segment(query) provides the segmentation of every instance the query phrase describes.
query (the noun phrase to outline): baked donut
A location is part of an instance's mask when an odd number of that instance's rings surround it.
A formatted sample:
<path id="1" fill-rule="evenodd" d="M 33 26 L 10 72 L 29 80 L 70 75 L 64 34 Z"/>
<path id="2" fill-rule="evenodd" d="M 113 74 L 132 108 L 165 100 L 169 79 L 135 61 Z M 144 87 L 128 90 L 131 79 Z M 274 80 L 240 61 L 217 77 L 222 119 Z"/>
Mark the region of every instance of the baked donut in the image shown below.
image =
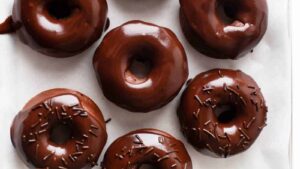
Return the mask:
<path id="1" fill-rule="evenodd" d="M 259 43 L 266 31 L 268 19 L 268 9 L 266 0 L 243 0 L 239 1 L 233 0 L 180 0 L 180 16 L 181 26 L 188 41 L 199 51 L 207 56 L 219 59 L 235 59 L 244 55 L 255 47 Z"/>
<path id="2" fill-rule="evenodd" d="M 104 160 L 102 163 L 102 169 L 130 169 L 136 169 L 140 168 L 145 165 L 149 165 L 157 169 L 170 169 L 174 168 L 179 169 L 192 169 L 192 163 L 190 157 L 183 144 L 183 143 L 176 139 L 171 135 L 159 130 L 153 129 L 143 129 L 131 132 L 119 138 L 111 144 L 104 156 Z"/>
<path id="3" fill-rule="evenodd" d="M 97 50 L 94 57 L 93 62 L 95 70 L 105 96 L 110 100 L 120 106 L 134 112 L 148 112 L 163 106 L 172 100 L 178 93 L 186 80 L 188 76 L 188 66 L 185 51 L 175 34 L 169 29 L 152 24 L 140 21 L 131 21 L 114 29 L 106 35 Z"/>
<path id="4" fill-rule="evenodd" d="M 41 1 L 33 0 L 15 0 L 13 10 L 13 15 L 7 19 L 4 23 L 0 25 L 0 33 L 8 33 L 14 31 L 16 31 L 21 40 L 32 48 L 44 54 L 54 57 L 65 57 L 72 56 L 81 52 L 93 44 L 93 43 L 100 38 L 107 20 L 107 4 L 106 0 L 39 0 Z"/>
<path id="5" fill-rule="evenodd" d="M 95 165 L 105 144 L 107 139 L 106 126 L 101 112 L 95 103 L 88 97 L 76 91 L 65 89 L 52 89 L 39 94 L 30 100 L 14 119 L 11 129 L 11 139 L 13 144 L 22 160 L 26 163 L 29 168 L 60 169 L 64 169 L 68 168 L 73 169 L 91 168 Z"/>
<path id="6" fill-rule="evenodd" d="M 183 133 L 194 147 L 199 150 L 207 149 L 215 153 L 220 156 L 225 157 L 239 153 L 249 148 L 254 142 L 262 130 L 266 125 L 266 118 L 267 108 L 265 104 L 264 98 L 257 84 L 251 77 L 240 71 L 229 70 L 225 69 L 215 69 L 197 75 L 190 83 L 182 95 L 181 102 L 178 111 L 178 115 Z"/>

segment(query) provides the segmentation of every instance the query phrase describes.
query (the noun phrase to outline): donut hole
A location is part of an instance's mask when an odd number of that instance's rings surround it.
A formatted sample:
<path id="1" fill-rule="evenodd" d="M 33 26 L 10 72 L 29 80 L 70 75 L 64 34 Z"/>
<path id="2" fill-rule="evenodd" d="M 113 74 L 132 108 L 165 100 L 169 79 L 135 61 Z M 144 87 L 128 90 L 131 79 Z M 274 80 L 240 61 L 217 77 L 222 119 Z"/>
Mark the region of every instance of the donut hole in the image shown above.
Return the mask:
<path id="1" fill-rule="evenodd" d="M 147 81 L 148 78 L 150 73 L 153 66 L 152 58 L 154 54 L 153 50 L 149 47 L 143 47 L 138 50 L 134 51 L 132 55 L 130 61 L 129 59 L 128 67 L 125 73 L 125 78 L 127 82 L 134 84 L 139 84 L 144 82 Z"/>
<path id="2" fill-rule="evenodd" d="M 55 125 L 51 128 L 50 133 L 50 140 L 53 142 L 57 144 L 64 144 L 71 138 L 72 134 L 72 129 L 70 125 L 64 124 L 63 124 L 60 123 Z"/>
<path id="3" fill-rule="evenodd" d="M 219 106 L 218 104 L 214 110 L 214 112 L 216 116 L 219 123 L 228 123 L 234 120 L 237 116 L 237 110 L 236 106 L 229 104 L 220 104 Z"/>
<path id="4" fill-rule="evenodd" d="M 139 167 L 137 168 L 140 169 L 156 169 L 158 168 L 150 164 L 143 164 Z"/>
<path id="5" fill-rule="evenodd" d="M 53 17 L 57 19 L 64 19 L 70 17 L 73 13 L 78 7 L 77 6 L 74 2 L 74 0 L 50 0 L 46 5 L 47 10 L 49 14 Z"/>
<path id="6" fill-rule="evenodd" d="M 227 2 L 223 0 L 219 0 L 217 7 L 217 11 L 218 11 L 220 17 L 224 23 L 229 24 L 233 23 L 237 18 L 238 9 L 238 5 L 234 4 L 231 2 Z"/>

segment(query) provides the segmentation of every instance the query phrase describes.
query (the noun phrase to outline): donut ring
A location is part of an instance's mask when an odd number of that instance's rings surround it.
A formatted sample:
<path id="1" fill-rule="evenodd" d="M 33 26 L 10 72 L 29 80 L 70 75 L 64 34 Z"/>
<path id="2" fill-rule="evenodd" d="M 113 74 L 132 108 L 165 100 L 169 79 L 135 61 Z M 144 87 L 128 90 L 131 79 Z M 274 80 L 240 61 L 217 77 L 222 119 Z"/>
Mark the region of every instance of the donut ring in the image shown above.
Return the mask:
<path id="1" fill-rule="evenodd" d="M 268 9 L 266 0 L 249 0 L 245 1 L 227 0 L 180 0 L 180 16 L 181 26 L 187 39 L 192 45 L 196 49 L 207 56 L 219 59 L 235 59 L 244 55 L 255 47 L 259 43 L 266 31 L 268 19 Z"/>
<path id="2" fill-rule="evenodd" d="M 178 115 L 183 133 L 191 144 L 198 150 L 207 149 L 215 153 L 220 156 L 225 157 L 239 153 L 249 148 L 254 142 L 262 130 L 266 125 L 266 119 L 267 108 L 262 93 L 256 83 L 251 77 L 240 71 L 229 70 L 225 69 L 215 69 L 197 75 L 190 83 L 182 95 L 181 102 L 178 111 Z"/>
<path id="3" fill-rule="evenodd" d="M 153 129 L 142 129 L 135 131 L 131 132 L 119 138 L 111 144 L 106 153 L 104 159 L 102 163 L 102 169 L 113 169 L 128 168 L 137 169 L 146 164 L 150 165 L 155 168 L 160 169 L 174 168 L 179 169 L 192 169 L 192 163 L 190 158 L 183 144 L 172 136 L 162 131 L 157 130 Z"/>
<path id="4" fill-rule="evenodd" d="M 188 67 L 186 55 L 183 47 L 175 35 L 171 30 L 148 23 L 140 21 L 131 21 L 114 29 L 106 35 L 96 52 L 93 61 L 95 70 L 105 96 L 111 101 L 124 108 L 134 112 L 148 112 L 163 106 L 172 100 L 178 93 L 186 80 L 188 76 Z M 142 75 L 138 75 L 142 70 L 148 67 L 148 71 Z M 134 72 L 133 64 L 137 67 L 138 72 Z"/>
<path id="5" fill-rule="evenodd" d="M 78 92 L 67 89 L 53 89 L 41 93 L 30 100 L 15 118 L 11 128 L 11 139 L 13 144 L 21 158 L 29 168 L 42 168 L 53 169 L 62 168 L 60 169 L 69 168 L 75 169 L 90 168 L 97 164 L 98 159 L 107 139 L 106 126 L 101 112 L 94 102 L 86 96 Z"/>
<path id="6" fill-rule="evenodd" d="M 8 33 L 15 30 L 23 42 L 32 48 L 44 54 L 55 57 L 65 57 L 72 56 L 81 52 L 93 44 L 97 40 L 100 38 L 105 26 L 107 18 L 107 4 L 106 0 L 63 0 L 65 1 L 57 0 L 15 0 L 13 9 L 12 22 L 8 19 L 3 26 L 7 29 L 2 30 L 1 33 Z M 7 26 L 8 23 L 12 23 L 10 27 Z"/>

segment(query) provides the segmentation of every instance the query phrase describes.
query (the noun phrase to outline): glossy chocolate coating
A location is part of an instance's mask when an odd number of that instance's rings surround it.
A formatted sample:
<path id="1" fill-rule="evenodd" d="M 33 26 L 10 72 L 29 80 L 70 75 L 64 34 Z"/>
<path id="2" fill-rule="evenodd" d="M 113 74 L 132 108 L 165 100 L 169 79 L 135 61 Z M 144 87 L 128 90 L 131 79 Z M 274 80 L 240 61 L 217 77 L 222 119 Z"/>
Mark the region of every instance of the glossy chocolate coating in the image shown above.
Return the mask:
<path id="1" fill-rule="evenodd" d="M 225 157 L 239 153 L 249 148 L 254 142 L 262 130 L 266 125 L 266 120 L 267 108 L 262 94 L 259 87 L 251 77 L 240 71 L 229 70 L 225 69 L 215 69 L 197 75 L 190 83 L 184 92 L 182 96 L 180 105 L 178 109 L 178 115 L 183 133 L 191 144 L 198 150 L 207 149 L 223 157 Z M 223 106 L 231 106 L 230 110 L 223 110 L 223 120 L 217 114 L 217 109 Z"/>
<path id="2" fill-rule="evenodd" d="M 107 5 L 106 0 L 67 0 L 63 1 L 55 0 L 45 0 L 41 1 L 31 0 L 15 0 L 13 9 L 12 22 L 11 24 L 15 24 L 20 25 L 16 31 L 22 41 L 32 48 L 44 54 L 54 57 L 65 57 L 72 56 L 81 52 L 90 46 L 98 39 L 99 39 L 104 29 L 107 18 Z M 11 32 L 11 29 L 6 28 L 0 33 L 6 33 Z M 14 26 L 8 26 L 12 28 Z M 55 6 L 50 6 L 54 4 Z"/>
<path id="3" fill-rule="evenodd" d="M 120 106 L 134 112 L 147 112 L 162 107 L 173 99 L 178 93 L 186 80 L 188 76 L 188 67 L 186 55 L 183 47 L 173 32 L 169 29 L 152 24 L 139 21 L 131 21 L 114 29 L 106 35 L 96 52 L 93 61 L 95 70 L 105 96 L 110 100 Z M 129 68 L 133 61 L 137 57 L 144 57 L 151 63 L 150 70 L 146 77 L 141 78 L 131 72 Z"/>
<path id="4" fill-rule="evenodd" d="M 78 92 L 67 89 L 52 89 L 39 94 L 30 100 L 15 118 L 11 127 L 11 136 L 12 142 L 22 160 L 31 168 L 46 168 L 50 169 L 65 168 L 79 169 L 90 168 L 98 163 L 97 161 L 107 140 L 106 126 L 101 112 L 95 103 L 88 97 Z M 70 133 L 70 137 L 64 142 L 59 143 L 52 140 L 63 137 L 68 133 L 66 132 L 59 132 L 53 135 L 53 129 L 59 125 L 63 125 L 69 127 Z"/>
<path id="5" fill-rule="evenodd" d="M 181 142 L 165 132 L 153 129 L 142 129 L 135 131 L 131 132 L 117 139 L 108 149 L 105 155 L 104 160 L 102 164 L 102 169 L 137 169 L 143 165 L 146 164 L 150 165 L 157 169 L 167 169 L 171 168 L 182 169 L 192 169 L 192 163 L 190 158 L 182 142 Z"/>
<path id="6" fill-rule="evenodd" d="M 219 59 L 235 59 L 244 55 L 255 47 L 259 43 L 266 31 L 268 20 L 268 10 L 266 0 L 246 0 L 242 1 L 230 0 L 180 0 L 180 16 L 181 26 L 188 41 L 199 51 L 207 56 Z"/>

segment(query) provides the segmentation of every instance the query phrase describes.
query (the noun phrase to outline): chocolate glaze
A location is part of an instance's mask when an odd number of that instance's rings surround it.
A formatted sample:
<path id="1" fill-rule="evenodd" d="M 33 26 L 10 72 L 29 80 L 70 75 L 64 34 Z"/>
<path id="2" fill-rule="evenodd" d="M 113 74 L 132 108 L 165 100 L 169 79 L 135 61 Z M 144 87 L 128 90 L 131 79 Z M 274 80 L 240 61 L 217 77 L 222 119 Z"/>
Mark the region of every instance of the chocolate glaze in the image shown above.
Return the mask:
<path id="1" fill-rule="evenodd" d="M 174 168 L 179 169 L 192 169 L 192 163 L 190 158 L 182 142 L 181 142 L 165 132 L 153 129 L 142 129 L 135 131 L 131 132 L 119 138 L 111 144 L 106 153 L 104 159 L 102 163 L 102 169 L 137 169 L 143 165 L 147 164 L 151 165 L 157 169 L 170 169 Z"/>
<path id="2" fill-rule="evenodd" d="M 31 168 L 42 168 L 55 169 L 59 168 L 63 169 L 68 168 L 76 169 L 89 168 L 97 164 L 98 159 L 107 139 L 106 126 L 101 112 L 95 103 L 88 97 L 78 92 L 67 89 L 52 89 L 39 94 L 30 100 L 14 119 L 11 129 L 11 140 L 18 153 L 27 166 Z M 54 128 L 60 125 L 69 128 L 69 131 L 60 130 L 55 134 L 53 134 Z M 58 142 L 52 140 L 64 137 L 69 134 L 70 134 L 69 138 L 66 138 L 65 142 Z"/>
<path id="3" fill-rule="evenodd" d="M 106 0 L 67 0 L 63 1 L 55 0 L 38 1 L 34 0 L 15 0 L 13 9 L 12 22 L 7 22 L 6 27 L 4 26 L 3 30 L 0 29 L 0 33 L 7 33 L 12 31 L 11 26 L 16 23 L 21 26 L 16 31 L 22 41 L 34 49 L 44 54 L 54 57 L 65 57 L 72 56 L 81 52 L 94 43 L 101 35 L 105 27 L 107 12 L 107 5 Z"/>
<path id="4" fill-rule="evenodd" d="M 246 150 L 252 145 L 262 130 L 266 125 L 266 119 L 267 108 L 262 94 L 259 87 L 251 77 L 240 71 L 229 70 L 225 69 L 215 69 L 200 74 L 195 77 L 183 93 L 178 111 L 178 115 L 181 125 L 181 129 L 188 140 L 197 150 L 207 149 L 223 157 L 236 154 Z M 229 107 L 220 111 L 221 115 L 217 115 L 218 109 L 225 106 Z"/>
<path id="5" fill-rule="evenodd" d="M 93 61 L 95 70 L 105 96 L 110 100 L 120 106 L 134 112 L 147 112 L 162 107 L 173 99 L 178 93 L 186 80 L 188 76 L 188 67 L 186 55 L 183 47 L 175 35 L 171 30 L 152 24 L 140 21 L 131 21 L 114 29 L 106 35 L 96 52 Z M 149 71 L 143 78 L 135 74 L 129 69 L 134 59 L 140 59 L 140 62 L 149 62 Z"/>
<path id="6" fill-rule="evenodd" d="M 180 0 L 180 16 L 181 26 L 188 41 L 199 51 L 207 56 L 219 59 L 235 59 L 244 55 L 254 48 L 259 43 L 266 31 L 268 19 L 268 10 L 266 0 L 234 1 L 236 0 Z"/>

